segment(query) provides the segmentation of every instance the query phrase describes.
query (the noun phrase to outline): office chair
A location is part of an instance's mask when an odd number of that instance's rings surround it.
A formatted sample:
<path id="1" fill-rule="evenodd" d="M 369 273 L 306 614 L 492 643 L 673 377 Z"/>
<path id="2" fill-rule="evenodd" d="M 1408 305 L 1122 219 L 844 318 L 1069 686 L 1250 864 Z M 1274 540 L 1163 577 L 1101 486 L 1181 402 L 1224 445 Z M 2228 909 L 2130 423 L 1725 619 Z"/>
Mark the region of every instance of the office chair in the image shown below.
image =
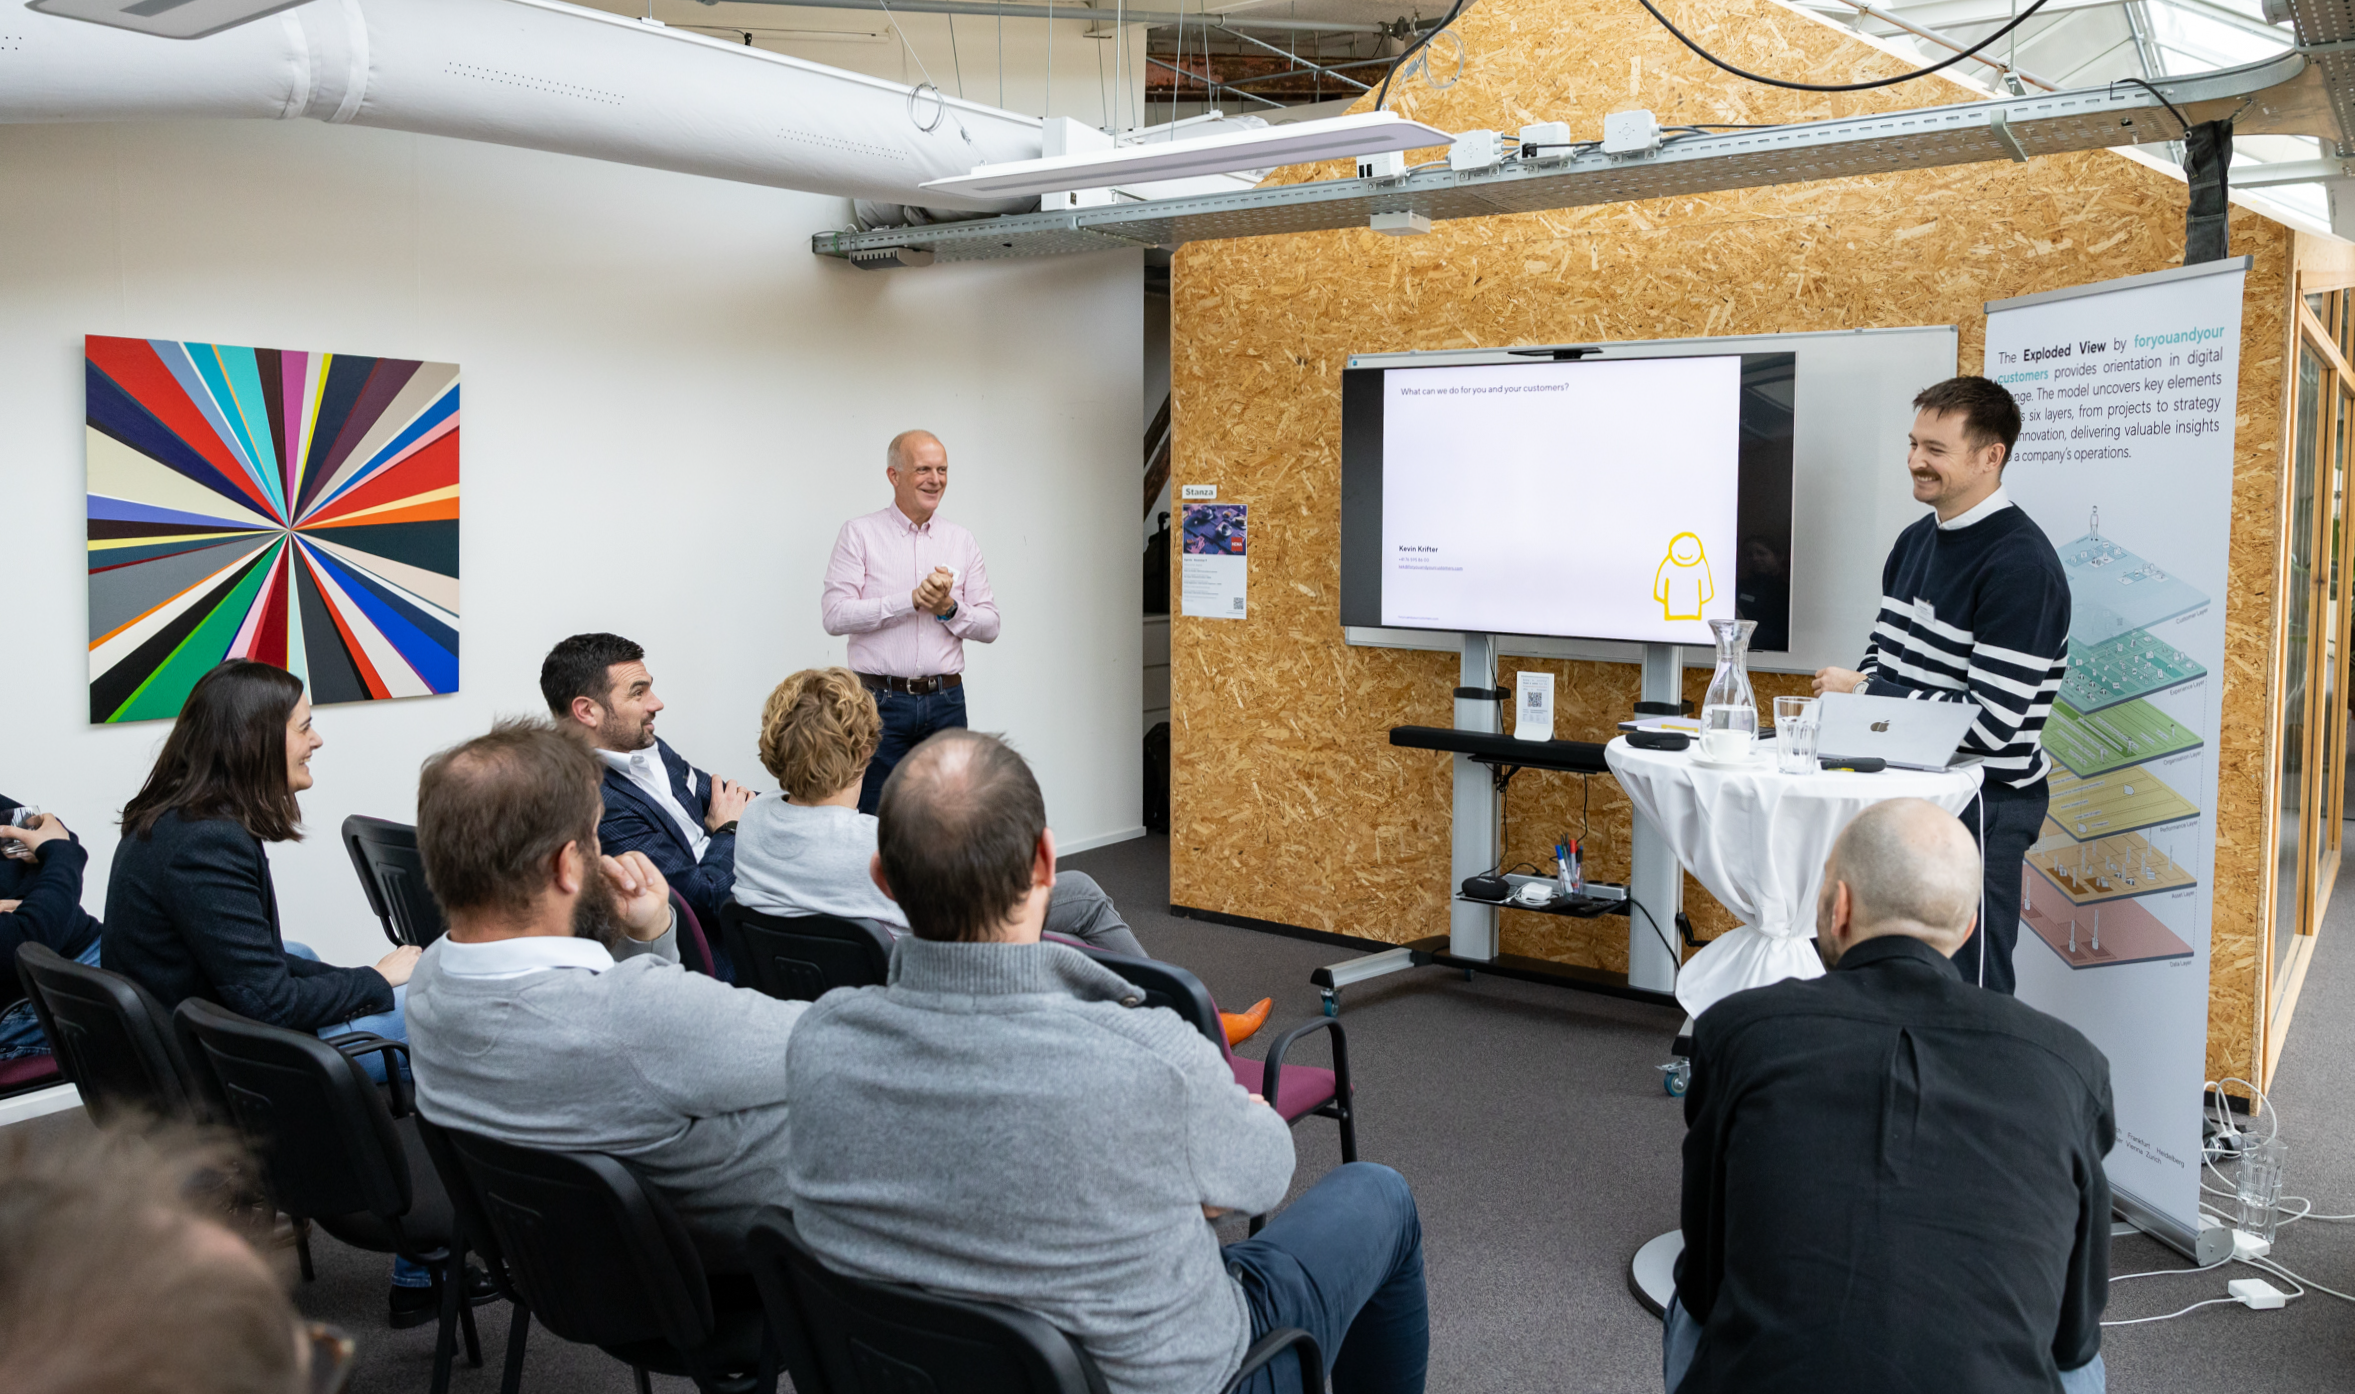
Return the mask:
<path id="1" fill-rule="evenodd" d="M 722 935 L 740 982 L 778 999 L 813 1001 L 831 988 L 881 985 L 887 980 L 892 943 L 889 933 L 861 922 L 826 915 L 774 916 L 731 902 L 721 909 Z"/>
<path id="2" fill-rule="evenodd" d="M 465 1252 L 448 1197 L 421 1144 L 406 1082 L 392 1055 L 407 1053 L 404 1044 L 355 1032 L 330 1043 L 313 1035 L 256 1022 L 194 997 L 177 1008 L 174 1025 L 200 1085 L 224 1118 L 232 1120 L 260 1158 L 263 1184 L 273 1204 L 299 1222 L 309 1220 L 352 1247 L 404 1257 L 430 1270 L 440 1306 L 432 1394 L 448 1394 L 457 1335 L 462 1332 L 470 1365 L 481 1365 L 472 1307 L 466 1300 Z M 380 1092 L 351 1057 L 382 1052 L 388 1088 Z"/>
<path id="3" fill-rule="evenodd" d="M 125 976 L 71 960 L 42 944 L 21 944 L 15 955 L 19 974 L 53 1050 L 56 1069 L 77 1088 L 93 1122 L 103 1126 L 130 1110 L 169 1120 L 204 1121 L 206 1115 L 167 1013 L 150 993 Z"/>
<path id="4" fill-rule="evenodd" d="M 1342 1161 L 1357 1161 L 1353 1088 L 1347 1056 L 1346 1035 L 1337 1019 L 1318 1017 L 1275 1038 L 1264 1061 L 1235 1055 L 1229 1047 L 1215 1002 L 1198 978 L 1178 965 L 1077 945 L 1079 950 L 1143 990 L 1144 1005 L 1172 1008 L 1222 1051 L 1239 1086 L 1268 1100 L 1289 1125 L 1311 1115 L 1333 1118 L 1338 1124 Z M 1285 1063 L 1290 1048 L 1304 1035 L 1328 1029 L 1332 1036 L 1332 1069 Z M 1264 1223 L 1264 1216 L 1254 1216 L 1249 1231 L 1256 1234 Z"/>
<path id="5" fill-rule="evenodd" d="M 721 977 L 709 941 L 697 915 L 681 894 L 674 888 L 670 893 L 671 904 L 678 923 L 678 944 L 682 966 L 715 978 Z"/>
<path id="6" fill-rule="evenodd" d="M 915 1390 L 953 1390 L 960 1394 L 1106 1394 L 1105 1378 L 1083 1348 L 1043 1318 L 1018 1308 L 945 1296 L 900 1284 L 854 1278 L 828 1268 L 800 1236 L 788 1211 L 772 1206 L 754 1224 L 749 1239 L 755 1281 L 774 1327 L 799 1331 L 824 1394 L 899 1394 Z M 1324 1394 L 1324 1366 L 1315 1339 L 1304 1330 L 1284 1327 L 1254 1342 L 1221 1394 L 1230 1394 L 1285 1350 L 1296 1351 L 1303 1394 Z M 818 1394 L 805 1388 L 800 1371 L 794 1373 L 797 1394 Z"/>
<path id="7" fill-rule="evenodd" d="M 440 908 L 427 887 L 414 826 L 375 818 L 356 815 L 345 818 L 340 834 L 361 881 L 369 906 L 379 919 L 388 940 L 397 946 L 426 947 L 445 932 L 446 924 Z"/>
<path id="8" fill-rule="evenodd" d="M 517 1394 L 531 1320 L 566 1340 L 596 1346 L 632 1368 L 640 1394 L 649 1391 L 649 1372 L 689 1377 L 704 1394 L 774 1394 L 777 1363 L 759 1302 L 742 1284 L 712 1284 L 687 1233 L 671 1206 L 626 1164 L 604 1155 L 523 1148 L 420 1119 L 420 1131 L 458 1211 L 461 1228 L 514 1305 L 501 1394 Z"/>

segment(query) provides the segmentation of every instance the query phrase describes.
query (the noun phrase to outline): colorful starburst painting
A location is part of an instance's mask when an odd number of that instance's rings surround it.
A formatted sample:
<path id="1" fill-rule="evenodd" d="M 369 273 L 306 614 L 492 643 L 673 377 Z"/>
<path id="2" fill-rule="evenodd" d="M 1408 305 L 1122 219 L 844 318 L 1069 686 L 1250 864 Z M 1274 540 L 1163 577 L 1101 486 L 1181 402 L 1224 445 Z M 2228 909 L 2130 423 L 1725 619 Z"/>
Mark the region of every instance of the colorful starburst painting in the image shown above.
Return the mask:
<path id="1" fill-rule="evenodd" d="M 314 704 L 455 693 L 459 678 L 459 371 L 453 363 L 89 335 L 86 340 L 90 698 L 94 724 L 175 717 L 196 679 L 228 657 L 278 664 L 304 679 Z"/>

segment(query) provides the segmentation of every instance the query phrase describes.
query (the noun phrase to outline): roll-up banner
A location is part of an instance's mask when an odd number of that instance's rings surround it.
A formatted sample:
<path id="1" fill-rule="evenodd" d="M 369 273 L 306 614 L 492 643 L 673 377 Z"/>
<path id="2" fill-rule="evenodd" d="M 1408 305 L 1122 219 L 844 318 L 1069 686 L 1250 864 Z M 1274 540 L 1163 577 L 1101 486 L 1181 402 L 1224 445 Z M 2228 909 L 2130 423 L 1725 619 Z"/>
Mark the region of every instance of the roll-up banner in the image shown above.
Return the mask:
<path id="1" fill-rule="evenodd" d="M 1987 304 L 1986 373 L 2016 395 L 2025 425 L 2005 474 L 2009 497 L 2049 534 L 2069 580 L 2072 605 L 2067 674 L 2042 735 L 2052 761 L 2050 814 L 2025 866 L 2021 933 L 2015 951 L 2019 999 L 2073 1024 L 2109 1057 L 2118 1128 L 2107 1169 L 2122 1212 L 2190 1253 L 2200 1234 L 2201 1119 L 2208 1012 L 2214 809 L 2243 282 L 2250 259 L 2242 257 Z"/>

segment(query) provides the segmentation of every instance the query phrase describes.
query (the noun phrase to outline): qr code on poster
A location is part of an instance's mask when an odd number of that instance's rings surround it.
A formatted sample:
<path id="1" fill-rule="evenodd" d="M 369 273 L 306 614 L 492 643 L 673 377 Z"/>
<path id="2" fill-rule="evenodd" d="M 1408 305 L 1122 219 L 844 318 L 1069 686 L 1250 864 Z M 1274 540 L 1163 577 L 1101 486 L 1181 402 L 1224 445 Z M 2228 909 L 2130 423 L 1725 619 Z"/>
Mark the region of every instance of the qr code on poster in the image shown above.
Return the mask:
<path id="1" fill-rule="evenodd" d="M 1245 597 L 1239 595 L 1232 598 L 1231 609 L 1237 613 L 1242 613 L 1245 608 Z"/>

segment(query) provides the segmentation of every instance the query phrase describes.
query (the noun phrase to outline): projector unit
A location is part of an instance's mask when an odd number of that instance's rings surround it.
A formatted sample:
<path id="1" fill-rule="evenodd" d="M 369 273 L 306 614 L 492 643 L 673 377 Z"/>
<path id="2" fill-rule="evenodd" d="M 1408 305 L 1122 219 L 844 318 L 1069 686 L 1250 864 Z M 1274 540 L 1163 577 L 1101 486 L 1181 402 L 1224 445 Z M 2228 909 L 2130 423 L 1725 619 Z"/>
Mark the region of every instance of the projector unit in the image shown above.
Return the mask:
<path id="1" fill-rule="evenodd" d="M 1047 117 L 1042 124 L 1042 155 L 1048 158 L 1115 151 L 1117 142 L 1110 134 L 1068 117 Z M 1083 189 L 1049 191 L 1041 195 L 1040 212 L 1054 212 L 1109 205 L 1115 201 L 1115 194 L 1109 186 Z"/>
<path id="2" fill-rule="evenodd" d="M 34 0 L 26 7 L 44 13 L 172 39 L 197 39 L 297 6 L 307 0 Z"/>

